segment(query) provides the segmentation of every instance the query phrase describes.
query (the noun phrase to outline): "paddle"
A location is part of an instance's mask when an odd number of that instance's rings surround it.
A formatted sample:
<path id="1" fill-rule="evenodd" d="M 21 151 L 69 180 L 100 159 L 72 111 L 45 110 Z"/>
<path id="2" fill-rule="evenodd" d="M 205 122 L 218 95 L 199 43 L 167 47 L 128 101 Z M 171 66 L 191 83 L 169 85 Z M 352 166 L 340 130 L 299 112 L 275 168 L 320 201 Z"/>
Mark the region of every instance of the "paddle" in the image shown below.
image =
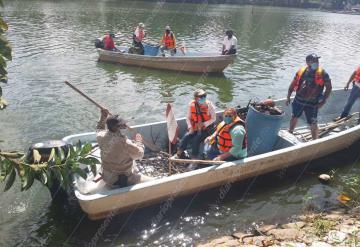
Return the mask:
<path id="1" fill-rule="evenodd" d="M 84 93 L 69 82 L 68 81 L 64 81 L 64 83 L 70 87 L 81 95 L 92 103 L 99 108 L 103 110 L 103 109 L 107 109 L 92 99 Z M 142 137 L 142 141 L 146 147 L 148 147 L 151 151 L 158 152 L 162 150 L 155 144 L 143 138 Z M 130 126 L 126 126 L 129 131 L 133 133 L 137 133 L 135 129 L 131 128 Z M 111 113 L 108 114 L 112 115 Z"/>
<path id="2" fill-rule="evenodd" d="M 205 165 L 214 164 L 222 164 L 228 162 L 226 161 L 221 161 L 207 160 L 203 160 L 187 159 L 182 159 L 170 158 L 168 159 L 172 162 L 179 163 L 186 163 L 201 164 Z"/>

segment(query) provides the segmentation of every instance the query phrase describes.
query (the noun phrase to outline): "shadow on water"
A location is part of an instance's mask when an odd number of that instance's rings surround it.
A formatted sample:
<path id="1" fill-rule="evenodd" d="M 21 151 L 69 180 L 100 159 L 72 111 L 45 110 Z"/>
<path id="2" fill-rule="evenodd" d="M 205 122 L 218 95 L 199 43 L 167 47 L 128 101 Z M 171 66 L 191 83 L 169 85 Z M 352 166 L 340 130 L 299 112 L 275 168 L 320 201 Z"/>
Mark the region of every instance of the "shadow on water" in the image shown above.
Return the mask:
<path id="1" fill-rule="evenodd" d="M 89 220 L 81 210 L 75 198 L 72 198 L 71 203 L 53 204 L 37 224 L 38 228 L 30 235 L 38 241 L 45 240 L 50 247 L 63 241 L 63 246 L 107 246 L 111 243 L 127 246 L 148 246 L 164 244 L 169 245 L 177 245 L 182 244 L 189 245 L 202 239 L 208 239 L 220 235 L 231 233 L 235 230 L 243 231 L 250 230 L 256 225 L 268 221 L 273 224 L 287 220 L 290 214 L 281 212 L 283 207 L 290 207 L 292 203 L 296 207 L 290 215 L 301 213 L 304 208 L 307 196 L 311 196 L 315 208 L 319 211 L 333 207 L 338 204 L 335 197 L 339 192 L 336 180 L 327 185 L 321 184 L 316 177 L 320 174 L 335 169 L 343 173 L 347 173 L 359 165 L 360 155 L 358 151 L 360 147 L 360 141 L 350 147 L 324 158 L 318 159 L 295 167 L 274 172 L 236 183 L 227 185 L 176 199 L 171 198 L 164 202 L 156 205 L 144 208 L 135 208 L 127 213 L 109 217 L 103 220 L 95 221 Z M 268 216 L 270 211 L 275 216 Z M 215 233 L 212 228 L 218 229 Z"/>
<path id="2" fill-rule="evenodd" d="M 215 91 L 221 102 L 231 102 L 233 99 L 234 91 L 234 82 L 226 77 L 224 73 L 210 73 L 212 74 L 205 73 L 201 74 L 197 73 L 189 73 L 159 70 L 140 67 L 132 66 L 128 66 L 117 64 L 98 61 L 97 66 L 105 71 L 108 78 L 108 83 L 117 84 L 119 78 L 131 77 L 133 81 L 140 85 L 142 84 L 151 83 L 159 84 L 159 86 L 163 92 L 170 92 L 176 89 L 191 86 L 200 87 L 210 91 Z M 189 91 L 186 92 L 188 95 Z"/>

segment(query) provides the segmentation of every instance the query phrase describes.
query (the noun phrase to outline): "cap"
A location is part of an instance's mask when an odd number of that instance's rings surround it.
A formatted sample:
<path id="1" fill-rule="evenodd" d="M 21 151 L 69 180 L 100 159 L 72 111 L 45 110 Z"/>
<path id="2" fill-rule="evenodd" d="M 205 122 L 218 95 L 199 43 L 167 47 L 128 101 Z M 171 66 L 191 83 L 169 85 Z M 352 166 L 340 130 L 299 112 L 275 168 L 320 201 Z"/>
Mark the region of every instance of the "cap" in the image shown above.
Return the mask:
<path id="1" fill-rule="evenodd" d="M 170 32 L 171 29 L 169 25 L 168 24 L 165 28 L 165 30 L 169 30 Z"/>
<path id="2" fill-rule="evenodd" d="M 206 92 L 202 89 L 199 89 L 195 90 L 194 94 L 194 98 L 201 96 L 206 96 Z"/>
<path id="3" fill-rule="evenodd" d="M 310 61 L 318 61 L 319 58 L 321 58 L 314 53 L 311 53 L 313 54 L 308 54 L 310 55 L 306 56 L 306 60 L 307 62 Z"/>
<path id="4" fill-rule="evenodd" d="M 125 120 L 117 115 L 112 115 L 107 118 L 106 122 L 108 129 L 112 129 L 117 126 L 120 125 L 120 128 L 125 129 L 127 127 L 126 122 Z"/>
<path id="5" fill-rule="evenodd" d="M 115 34 L 111 32 L 109 34 L 110 37 L 115 38 Z"/>
<path id="6" fill-rule="evenodd" d="M 138 25 L 139 27 L 144 28 L 145 26 L 141 21 Z"/>

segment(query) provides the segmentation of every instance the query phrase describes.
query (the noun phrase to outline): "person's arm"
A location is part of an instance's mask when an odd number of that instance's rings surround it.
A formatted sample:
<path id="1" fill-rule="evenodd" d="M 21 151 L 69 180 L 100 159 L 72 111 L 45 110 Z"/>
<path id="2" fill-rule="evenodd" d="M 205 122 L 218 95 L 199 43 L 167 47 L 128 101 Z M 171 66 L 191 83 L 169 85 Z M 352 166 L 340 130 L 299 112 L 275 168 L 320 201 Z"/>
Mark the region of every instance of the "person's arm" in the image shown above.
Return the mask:
<path id="1" fill-rule="evenodd" d="M 346 90 L 348 90 L 350 83 L 353 82 L 356 74 L 356 71 L 354 71 L 352 75 L 350 77 L 345 87 L 343 88 Z"/>
<path id="2" fill-rule="evenodd" d="M 237 41 L 237 39 L 235 38 L 233 38 L 231 47 L 229 48 L 232 49 L 236 49 Z"/>
<path id="3" fill-rule="evenodd" d="M 174 33 L 173 33 L 174 47 L 175 50 L 176 48 L 176 38 Z"/>
<path id="4" fill-rule="evenodd" d="M 207 127 L 212 124 L 216 121 L 216 115 L 215 108 L 211 102 L 209 100 L 208 104 L 208 108 L 209 112 L 211 118 L 209 120 L 204 122 L 204 126 Z"/>
<path id="5" fill-rule="evenodd" d="M 233 127 L 231 131 L 230 132 L 232 143 L 233 146 L 231 148 L 228 153 L 224 153 L 215 158 L 215 160 L 225 160 L 230 157 L 232 156 L 236 158 L 241 158 L 243 155 L 243 147 L 242 149 L 243 144 L 243 140 L 245 136 L 245 132 L 246 134 L 244 127 L 240 125 L 236 125 L 238 126 Z"/>
<path id="6" fill-rule="evenodd" d="M 297 80 L 296 78 L 297 76 L 297 74 L 296 74 L 293 80 L 289 86 L 288 91 L 287 98 L 285 104 L 288 105 L 289 105 L 290 101 L 291 101 L 290 99 L 291 95 L 294 90 Z"/>
<path id="7" fill-rule="evenodd" d="M 160 41 L 160 42 L 161 47 L 164 43 L 164 35 L 163 35 Z"/>
<path id="8" fill-rule="evenodd" d="M 329 97 L 332 90 L 332 86 L 330 77 L 329 76 L 325 71 L 324 73 L 324 79 L 325 83 L 324 84 L 325 88 L 324 97 L 321 102 L 318 103 L 318 108 L 321 108 L 326 102 L 328 98 Z"/>
<path id="9" fill-rule="evenodd" d="M 106 109 L 101 109 L 101 115 L 96 127 L 97 131 L 98 132 L 104 130 L 105 130 L 105 125 L 108 114 L 109 116 L 109 111 Z"/>
<path id="10" fill-rule="evenodd" d="M 139 139 L 135 140 L 126 139 L 126 143 L 127 145 L 125 146 L 126 150 L 130 157 L 134 160 L 138 160 L 143 158 L 144 154 L 144 144 Z"/>
<path id="11" fill-rule="evenodd" d="M 191 102 L 188 106 L 187 114 L 186 119 L 186 121 L 189 133 L 190 132 L 194 131 L 193 130 L 191 122 Z"/>

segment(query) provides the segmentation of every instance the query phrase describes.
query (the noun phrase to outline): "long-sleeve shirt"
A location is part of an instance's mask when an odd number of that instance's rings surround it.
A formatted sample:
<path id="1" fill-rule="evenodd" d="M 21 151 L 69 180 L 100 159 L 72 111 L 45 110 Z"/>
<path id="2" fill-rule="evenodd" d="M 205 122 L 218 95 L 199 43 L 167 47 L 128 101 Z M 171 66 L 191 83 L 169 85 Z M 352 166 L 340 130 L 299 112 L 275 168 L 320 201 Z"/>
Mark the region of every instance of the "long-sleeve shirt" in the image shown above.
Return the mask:
<path id="1" fill-rule="evenodd" d="M 232 142 L 233 145 L 229 151 L 231 155 L 237 158 L 243 158 L 247 156 L 247 149 L 245 148 L 243 148 L 243 141 L 245 137 L 246 131 L 244 127 L 240 125 L 235 125 L 230 131 L 231 138 Z"/>
<path id="2" fill-rule="evenodd" d="M 130 175 L 133 171 L 135 163 L 134 160 L 141 159 L 144 154 L 144 145 L 140 142 L 134 141 L 129 139 L 125 136 L 118 132 L 112 132 L 105 129 L 105 125 L 106 119 L 102 117 L 99 121 L 97 125 L 97 139 L 100 149 L 102 165 L 103 169 L 118 174 L 123 174 Z"/>
<path id="3" fill-rule="evenodd" d="M 208 101 L 207 99 L 206 104 L 207 104 L 209 113 L 211 117 L 209 120 L 204 122 L 204 126 L 207 127 L 212 124 L 216 121 L 216 115 L 215 108 L 211 101 Z M 192 129 L 191 120 L 191 106 L 192 102 L 190 102 L 188 106 L 187 117 L 186 116 L 186 121 L 188 128 L 188 129 Z"/>

